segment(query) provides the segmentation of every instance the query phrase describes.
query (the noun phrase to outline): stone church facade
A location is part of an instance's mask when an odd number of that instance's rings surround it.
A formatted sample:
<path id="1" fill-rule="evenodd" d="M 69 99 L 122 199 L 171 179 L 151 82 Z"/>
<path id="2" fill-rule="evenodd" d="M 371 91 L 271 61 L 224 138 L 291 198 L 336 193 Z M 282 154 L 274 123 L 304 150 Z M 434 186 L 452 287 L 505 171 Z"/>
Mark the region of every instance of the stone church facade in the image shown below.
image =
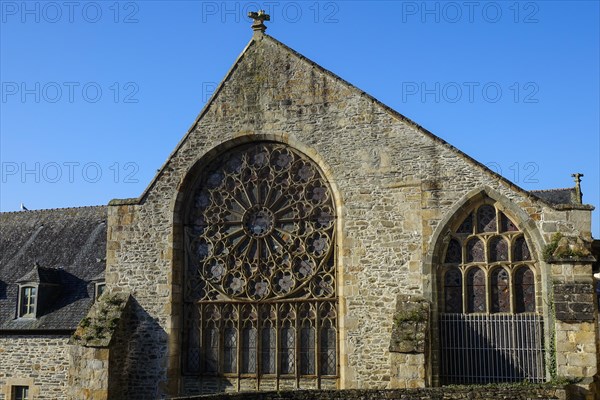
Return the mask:
<path id="1" fill-rule="evenodd" d="M 578 382 L 578 398 L 595 398 L 598 365 L 598 329 L 593 274 L 597 244 L 591 237 L 591 206 L 582 204 L 579 184 L 573 189 L 533 192 L 523 190 L 398 113 L 264 33 L 258 19 L 255 34 L 196 121 L 140 198 L 115 200 L 82 216 L 91 233 L 106 232 L 105 241 L 89 235 L 86 260 L 80 255 L 69 262 L 82 284 L 77 322 L 44 326 L 39 320 L 61 313 L 58 306 L 26 325 L 24 295 L 28 280 L 3 272 L 5 298 L 15 297 L 0 326 L 0 399 L 17 399 L 14 388 L 27 387 L 33 399 L 145 399 L 230 391 L 302 389 L 376 389 L 498 382 L 545 382 L 564 377 Z M 33 269 L 41 302 L 42 287 L 65 282 L 43 268 L 60 266 L 48 260 L 48 265 L 26 264 L 22 275 Z M 24 260 L 13 242 L 3 239 L 3 260 Z M 19 226 L 14 220 L 32 212 L 2 214 L 3 224 Z M 98 284 L 107 286 L 105 292 L 93 302 Z"/>

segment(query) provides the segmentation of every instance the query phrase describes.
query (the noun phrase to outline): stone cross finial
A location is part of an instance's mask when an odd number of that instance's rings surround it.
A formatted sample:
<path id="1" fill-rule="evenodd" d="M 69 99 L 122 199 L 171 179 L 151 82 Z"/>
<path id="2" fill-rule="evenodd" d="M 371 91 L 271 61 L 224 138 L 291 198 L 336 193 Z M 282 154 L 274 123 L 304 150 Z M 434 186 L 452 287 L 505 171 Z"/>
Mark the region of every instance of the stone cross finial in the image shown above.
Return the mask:
<path id="1" fill-rule="evenodd" d="M 584 175 L 580 173 L 576 173 L 571 175 L 574 179 L 576 185 L 575 187 L 577 200 L 579 204 L 582 204 L 582 198 L 581 183 L 581 179 Z"/>
<path id="2" fill-rule="evenodd" d="M 264 32 L 267 28 L 265 24 L 264 26 L 264 21 L 270 21 L 270 15 L 266 14 L 264 10 L 260 10 L 257 12 L 250 12 L 248 13 L 248 17 L 253 19 L 254 21 L 252 25 L 252 28 L 255 33 L 260 32 Z"/>

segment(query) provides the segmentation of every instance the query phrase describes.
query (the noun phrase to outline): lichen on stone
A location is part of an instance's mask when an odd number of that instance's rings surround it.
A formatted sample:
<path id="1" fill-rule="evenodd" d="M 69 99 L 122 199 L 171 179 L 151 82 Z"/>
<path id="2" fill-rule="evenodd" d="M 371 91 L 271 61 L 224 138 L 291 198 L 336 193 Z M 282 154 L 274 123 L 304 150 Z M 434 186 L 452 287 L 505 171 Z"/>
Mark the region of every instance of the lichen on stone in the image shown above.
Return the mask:
<path id="1" fill-rule="evenodd" d="M 543 254 L 545 261 L 572 259 L 576 260 L 586 258 L 592 255 L 583 239 L 576 237 L 563 236 L 559 231 L 552 236 L 551 241 L 544 249 Z"/>
<path id="2" fill-rule="evenodd" d="M 69 343 L 89 347 L 107 347 L 110 343 L 113 335 L 123 314 L 129 298 L 129 294 L 125 293 L 106 293 L 97 299 L 86 317 L 80 323 L 71 338 Z"/>

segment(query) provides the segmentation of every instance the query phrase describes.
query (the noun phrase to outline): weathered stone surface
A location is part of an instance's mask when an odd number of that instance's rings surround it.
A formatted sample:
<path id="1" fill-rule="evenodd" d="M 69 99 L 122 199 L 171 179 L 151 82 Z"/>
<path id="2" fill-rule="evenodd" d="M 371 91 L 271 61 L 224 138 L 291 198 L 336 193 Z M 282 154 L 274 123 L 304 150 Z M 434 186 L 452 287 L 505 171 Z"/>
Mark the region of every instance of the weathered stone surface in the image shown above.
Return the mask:
<path id="1" fill-rule="evenodd" d="M 595 295 L 593 286 L 591 282 L 554 282 L 553 287 L 553 294 L 556 318 L 561 321 L 568 322 L 581 322 L 594 321 L 596 317 Z"/>

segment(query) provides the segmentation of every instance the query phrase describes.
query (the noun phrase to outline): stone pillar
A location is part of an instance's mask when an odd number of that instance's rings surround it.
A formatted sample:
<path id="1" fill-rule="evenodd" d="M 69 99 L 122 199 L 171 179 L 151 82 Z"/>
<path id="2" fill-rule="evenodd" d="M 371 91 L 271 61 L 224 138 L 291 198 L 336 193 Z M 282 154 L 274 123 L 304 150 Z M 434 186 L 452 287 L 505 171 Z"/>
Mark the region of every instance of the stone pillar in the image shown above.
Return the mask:
<path id="1" fill-rule="evenodd" d="M 390 384 L 391 388 L 414 388 L 425 387 L 426 373 L 426 360 L 427 336 L 429 327 L 430 305 L 425 299 L 419 296 L 405 295 L 397 295 L 396 310 L 394 316 L 390 349 L 391 375 Z"/>
<path id="2" fill-rule="evenodd" d="M 551 364 L 550 368 L 555 378 L 567 380 L 576 383 L 570 386 L 570 399 L 596 400 L 600 398 L 594 379 L 598 372 L 598 312 L 594 292 L 594 286 L 592 270 L 592 260 L 574 258 L 552 260 L 552 295 L 554 315 L 554 355 L 550 355 Z"/>
<path id="3" fill-rule="evenodd" d="M 120 389 L 119 384 L 122 372 L 123 357 L 126 352 L 124 346 L 124 339 L 119 337 L 127 318 L 127 308 L 130 302 L 130 297 L 128 293 L 104 293 L 91 308 L 87 315 L 80 323 L 69 342 L 69 385 L 67 396 L 68 400 L 113 400 L 123 398 L 118 395 Z"/>

